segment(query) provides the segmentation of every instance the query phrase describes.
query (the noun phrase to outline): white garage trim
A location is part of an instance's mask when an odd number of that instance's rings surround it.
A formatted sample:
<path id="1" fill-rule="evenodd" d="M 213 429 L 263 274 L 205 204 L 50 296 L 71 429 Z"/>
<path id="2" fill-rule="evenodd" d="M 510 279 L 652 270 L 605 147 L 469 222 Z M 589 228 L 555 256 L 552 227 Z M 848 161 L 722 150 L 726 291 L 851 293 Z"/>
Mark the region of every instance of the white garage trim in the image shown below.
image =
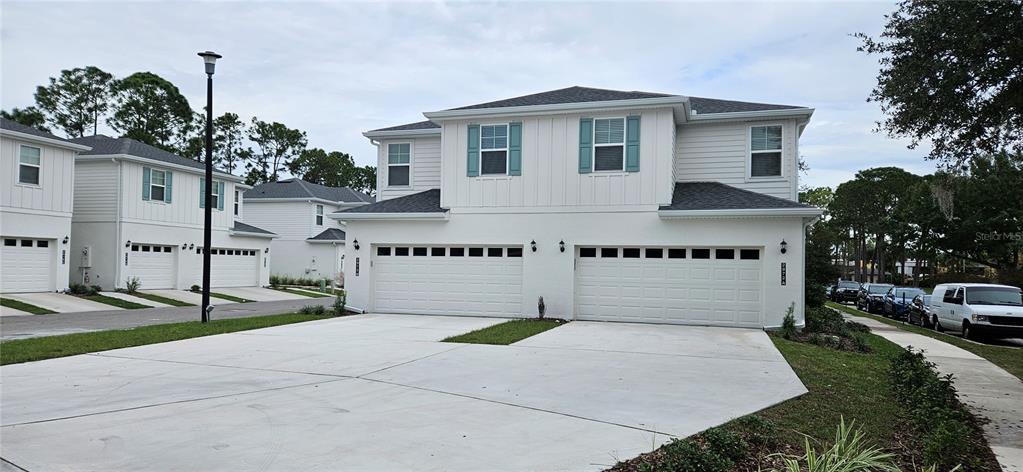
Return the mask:
<path id="1" fill-rule="evenodd" d="M 137 277 L 141 283 L 141 289 L 170 289 L 175 288 L 177 277 L 177 249 L 171 246 L 133 242 L 129 249 L 125 280 L 121 281 L 122 285 L 132 278 Z"/>
<path id="2" fill-rule="evenodd" d="M 577 247 L 575 284 L 576 318 L 582 320 L 754 327 L 763 327 L 763 271 L 761 260 L 762 250 L 758 248 L 658 247 L 589 247 Z"/>
<path id="3" fill-rule="evenodd" d="M 522 317 L 522 247 L 473 245 L 440 246 L 381 245 L 372 247 L 373 281 L 373 311 L 384 313 L 400 313 L 475 316 Z"/>
<path id="4" fill-rule="evenodd" d="M 3 245 L 0 249 L 0 293 L 35 292 L 45 292 L 54 290 L 55 277 L 54 254 L 55 240 L 4 236 L 2 240 Z"/>

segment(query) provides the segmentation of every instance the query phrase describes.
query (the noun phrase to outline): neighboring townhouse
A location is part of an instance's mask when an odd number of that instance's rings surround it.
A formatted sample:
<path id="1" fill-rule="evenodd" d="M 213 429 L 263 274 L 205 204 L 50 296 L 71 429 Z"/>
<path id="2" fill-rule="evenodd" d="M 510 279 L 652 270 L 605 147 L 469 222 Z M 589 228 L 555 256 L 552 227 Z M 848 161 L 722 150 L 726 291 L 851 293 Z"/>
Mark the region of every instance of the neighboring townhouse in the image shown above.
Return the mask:
<path id="1" fill-rule="evenodd" d="M 78 153 L 89 150 L 88 146 L 72 143 L 49 133 L 0 117 L 0 161 L 3 169 L 0 190 L 0 238 L 3 244 L 0 254 L 0 293 L 61 291 L 68 287 L 69 261 L 73 199 L 75 158 Z"/>
<path id="2" fill-rule="evenodd" d="M 294 178 L 275 182 L 264 183 L 244 192 L 246 221 L 279 235 L 271 242 L 271 252 L 274 256 L 270 269 L 272 275 L 285 275 L 294 277 L 327 278 L 337 281 L 342 269 L 342 259 L 344 255 L 345 235 L 342 224 L 337 220 L 327 217 L 330 213 L 372 202 L 372 197 L 349 188 L 328 187 Z"/>
<path id="3" fill-rule="evenodd" d="M 485 316 L 536 317 L 538 299 L 543 296 L 547 316 L 571 319 L 778 328 L 791 305 L 798 324 L 803 324 L 804 272 L 804 228 L 819 217 L 821 210 L 798 203 L 798 140 L 813 112 L 812 108 L 731 101 L 655 93 L 574 87 L 424 114 L 429 121 L 364 132 L 378 148 L 378 202 L 332 214 L 346 223 L 346 284 L 351 307 L 372 312 Z"/>
<path id="4" fill-rule="evenodd" d="M 214 171 L 213 193 L 207 198 L 204 194 L 204 164 L 131 139 L 97 135 L 71 140 L 92 148 L 78 156 L 74 176 L 75 200 L 71 228 L 72 235 L 71 280 L 102 287 L 107 290 L 124 287 L 129 279 L 137 277 L 143 289 L 185 289 L 202 283 L 204 207 L 208 203 L 212 208 L 211 287 L 262 286 L 269 284 L 270 240 L 276 236 L 272 232 L 238 221 L 235 216 L 241 214 L 243 203 L 239 196 L 247 187 L 241 178 L 219 170 Z"/>

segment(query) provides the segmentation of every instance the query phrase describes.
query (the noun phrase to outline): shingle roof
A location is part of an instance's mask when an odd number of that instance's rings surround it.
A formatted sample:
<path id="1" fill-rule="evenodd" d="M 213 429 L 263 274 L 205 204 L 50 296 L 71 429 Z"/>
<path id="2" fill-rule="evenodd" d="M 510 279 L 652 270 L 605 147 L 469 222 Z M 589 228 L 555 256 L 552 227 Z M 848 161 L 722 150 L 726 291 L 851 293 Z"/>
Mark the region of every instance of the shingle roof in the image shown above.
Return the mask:
<path id="1" fill-rule="evenodd" d="M 183 157 L 159 148 L 128 138 L 114 138 L 103 135 L 92 136 L 70 139 L 71 142 L 92 147 L 90 151 L 79 153 L 84 156 L 93 155 L 110 155 L 123 154 L 143 158 L 204 170 L 206 165 L 202 162 Z M 215 172 L 225 175 L 233 175 L 223 170 L 215 168 Z"/>
<path id="2" fill-rule="evenodd" d="M 450 110 L 466 110 L 477 109 L 558 104 L 592 102 L 671 97 L 675 95 L 668 94 L 634 91 L 621 91 L 574 86 L 567 88 L 543 92 L 506 99 L 455 108 Z"/>
<path id="3" fill-rule="evenodd" d="M 264 234 L 270 236 L 276 236 L 276 234 L 266 230 L 244 223 L 237 221 L 235 221 L 231 231 L 249 233 Z"/>
<path id="4" fill-rule="evenodd" d="M 809 208 L 813 207 L 793 201 L 738 188 L 717 182 L 680 182 L 675 184 L 671 205 L 661 206 L 659 210 L 724 210 L 747 209 Z"/>
<path id="5" fill-rule="evenodd" d="M 698 115 L 720 113 L 727 113 L 757 111 L 789 109 L 797 109 L 805 107 L 736 101 L 697 97 L 690 97 L 690 103 L 691 109 L 696 111 Z"/>
<path id="6" fill-rule="evenodd" d="M 418 122 L 400 125 L 384 128 L 372 130 L 371 132 L 396 131 L 423 130 L 426 129 L 439 129 L 440 125 L 428 120 Z"/>
<path id="7" fill-rule="evenodd" d="M 345 231 L 335 228 L 329 228 L 314 236 L 306 240 L 321 241 L 345 241 Z"/>
<path id="8" fill-rule="evenodd" d="M 67 142 L 72 142 L 66 139 L 61 138 L 50 133 L 30 126 L 25 125 L 9 119 L 0 117 L 0 129 L 2 129 L 31 135 L 44 138 Z"/>
<path id="9" fill-rule="evenodd" d="M 426 191 L 386 200 L 345 210 L 337 213 L 441 213 L 449 211 L 440 207 L 440 189 L 432 189 Z"/>
<path id="10" fill-rule="evenodd" d="M 248 200 L 253 199 L 279 199 L 302 198 L 314 198 L 343 203 L 357 203 L 372 202 L 373 198 L 366 194 L 347 187 L 330 187 L 305 181 L 298 178 L 291 178 L 275 182 L 269 182 L 258 185 L 244 193 L 244 198 Z"/>

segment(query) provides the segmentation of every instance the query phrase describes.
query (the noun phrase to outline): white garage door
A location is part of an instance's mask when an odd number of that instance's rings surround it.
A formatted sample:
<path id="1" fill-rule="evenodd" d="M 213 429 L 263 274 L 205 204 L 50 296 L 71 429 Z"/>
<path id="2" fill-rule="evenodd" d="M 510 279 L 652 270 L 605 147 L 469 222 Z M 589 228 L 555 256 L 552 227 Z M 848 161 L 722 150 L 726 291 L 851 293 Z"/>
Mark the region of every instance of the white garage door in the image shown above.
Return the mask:
<path id="1" fill-rule="evenodd" d="M 21 238 L 3 237 L 3 245 L 0 257 L 0 292 L 8 293 L 27 292 L 45 292 L 53 289 L 53 264 L 52 247 L 53 241 Z"/>
<path id="2" fill-rule="evenodd" d="M 576 310 L 579 319 L 609 321 L 762 327 L 762 270 L 759 249 L 739 248 L 694 248 L 582 247 L 577 250 L 576 281 Z"/>
<path id="3" fill-rule="evenodd" d="M 211 287 L 251 287 L 259 285 L 259 259 L 257 250 L 245 249 L 214 248 L 211 254 L 211 262 L 210 283 Z"/>
<path id="4" fill-rule="evenodd" d="M 174 288 L 176 279 L 176 253 L 172 246 L 137 243 L 132 243 L 129 254 L 126 280 L 136 276 L 140 280 L 142 289 L 167 289 Z"/>
<path id="5" fill-rule="evenodd" d="M 452 246 L 436 247 L 379 246 L 374 248 L 373 275 L 375 312 L 396 313 L 510 317 L 521 316 L 522 247 Z"/>

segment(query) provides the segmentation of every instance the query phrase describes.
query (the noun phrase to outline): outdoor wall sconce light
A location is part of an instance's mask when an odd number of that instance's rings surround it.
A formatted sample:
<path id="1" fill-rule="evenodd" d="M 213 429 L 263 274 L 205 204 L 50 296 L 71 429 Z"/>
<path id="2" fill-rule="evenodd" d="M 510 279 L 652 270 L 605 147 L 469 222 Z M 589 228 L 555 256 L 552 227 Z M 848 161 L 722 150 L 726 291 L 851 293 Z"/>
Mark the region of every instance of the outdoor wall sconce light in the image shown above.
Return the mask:
<path id="1" fill-rule="evenodd" d="M 69 236 L 65 236 L 62 241 L 63 244 L 66 245 L 69 243 Z"/>
<path id="2" fill-rule="evenodd" d="M 536 252 L 537 250 L 537 248 L 535 240 L 531 240 L 530 244 L 531 246 L 531 250 L 532 252 Z"/>
<path id="3" fill-rule="evenodd" d="M 780 252 L 783 254 L 787 253 L 787 247 L 788 243 L 783 239 L 780 244 Z"/>
<path id="4" fill-rule="evenodd" d="M 193 244 L 189 244 L 188 247 L 188 249 L 194 249 L 195 247 L 195 245 Z"/>
<path id="5" fill-rule="evenodd" d="M 564 253 L 565 251 L 565 243 L 562 239 L 559 243 L 560 252 Z"/>
<path id="6" fill-rule="evenodd" d="M 125 248 L 126 248 L 130 247 L 131 243 L 131 242 L 129 239 L 125 244 Z"/>
<path id="7" fill-rule="evenodd" d="M 269 248 L 265 248 L 264 253 L 264 254 L 268 254 L 269 252 Z"/>
<path id="8" fill-rule="evenodd" d="M 353 240 L 353 246 L 355 250 L 359 250 L 360 246 L 360 245 L 357 239 Z"/>

